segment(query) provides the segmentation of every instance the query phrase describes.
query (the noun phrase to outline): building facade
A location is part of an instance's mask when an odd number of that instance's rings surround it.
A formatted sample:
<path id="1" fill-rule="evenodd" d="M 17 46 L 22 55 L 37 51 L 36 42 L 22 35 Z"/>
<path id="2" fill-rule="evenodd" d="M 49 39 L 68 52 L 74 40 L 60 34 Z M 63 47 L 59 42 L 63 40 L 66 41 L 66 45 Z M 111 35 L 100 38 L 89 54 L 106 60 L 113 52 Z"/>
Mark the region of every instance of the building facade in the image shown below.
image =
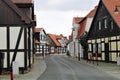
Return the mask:
<path id="1" fill-rule="evenodd" d="M 36 28 L 34 29 L 35 33 L 35 46 L 36 52 L 36 56 L 42 56 L 40 55 L 44 56 L 48 54 L 49 54 L 49 43 L 47 41 L 47 35 L 44 29 L 42 28 Z"/>
<path id="2" fill-rule="evenodd" d="M 61 34 L 61 35 L 52 34 L 48 34 L 48 35 L 47 39 L 50 46 L 50 54 L 54 54 L 58 53 L 59 54 L 66 53 L 66 46 L 67 48 L 66 43 L 67 39 Z"/>
<path id="3" fill-rule="evenodd" d="M 91 59 L 91 56 L 94 60 L 96 56 L 98 60 L 99 60 L 107 62 L 115 62 L 117 61 L 117 57 L 119 57 L 120 53 L 120 35 L 119 37 L 120 33 L 120 23 L 119 19 L 120 15 L 118 11 L 118 13 L 115 12 L 115 8 L 117 8 L 116 5 L 120 5 L 120 4 L 119 0 L 100 0 L 96 13 L 91 26 L 90 30 L 88 34 L 88 43 L 89 47 L 88 52 L 88 59 Z"/>
<path id="4" fill-rule="evenodd" d="M 31 10 L 30 7 L 31 6 L 35 5 L 34 4 L 30 2 L 31 3 L 27 3 L 30 6 L 28 8 L 27 6 L 28 11 L 24 10 L 29 13 L 27 14 L 26 15 L 23 9 L 23 11 L 16 5 L 14 5 L 18 2 L 13 2 L 10 0 L 0 0 L 1 7 L 0 8 L 0 13 L 1 11 L 0 18 L 0 38 L 1 36 L 0 45 L 0 53 L 3 53 L 1 54 L 2 55 L 0 59 L 1 64 L 0 67 L 0 71 L 2 74 L 2 70 L 9 71 L 11 70 L 13 64 L 11 63 L 16 62 L 17 62 L 19 66 L 20 71 L 22 71 L 22 73 L 27 70 L 31 68 L 34 60 L 33 53 L 34 55 L 34 51 L 33 46 L 34 46 L 33 41 L 33 28 L 35 24 L 35 23 L 32 18 L 32 17 L 34 14 L 35 13 L 29 10 Z M 23 2 L 24 3 L 19 3 L 19 6 L 23 4 L 25 5 L 26 3 Z M 24 9 L 25 9 L 27 5 L 23 7 L 21 8 Z M 28 14 L 32 14 L 30 15 L 28 17 Z M 9 12 L 9 16 L 8 14 Z"/>

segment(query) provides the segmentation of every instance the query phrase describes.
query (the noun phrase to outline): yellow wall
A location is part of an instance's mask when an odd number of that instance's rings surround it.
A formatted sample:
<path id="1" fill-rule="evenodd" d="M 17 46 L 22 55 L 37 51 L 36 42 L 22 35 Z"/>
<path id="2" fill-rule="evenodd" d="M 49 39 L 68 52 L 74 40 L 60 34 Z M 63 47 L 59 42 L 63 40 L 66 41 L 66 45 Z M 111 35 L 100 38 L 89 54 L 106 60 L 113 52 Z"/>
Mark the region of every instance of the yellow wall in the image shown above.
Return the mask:
<path id="1" fill-rule="evenodd" d="M 97 43 L 100 43 L 101 42 L 100 39 L 97 39 Z"/>
<path id="2" fill-rule="evenodd" d="M 104 59 L 105 61 L 105 53 L 103 52 L 101 56 L 103 61 Z"/>
<path id="3" fill-rule="evenodd" d="M 117 59 L 116 53 L 112 53 L 112 61 L 116 61 Z"/>
<path id="4" fill-rule="evenodd" d="M 118 50 L 120 50 L 120 41 L 116 44 L 118 44 Z"/>
<path id="5" fill-rule="evenodd" d="M 100 44 L 102 45 L 102 51 L 104 51 L 105 50 L 104 43 Z"/>
<path id="6" fill-rule="evenodd" d="M 120 38 L 120 36 L 117 36 L 118 41 Z"/>
<path id="7" fill-rule="evenodd" d="M 88 40 L 88 43 L 91 43 L 91 40 Z"/>
<path id="8" fill-rule="evenodd" d="M 110 38 L 112 39 L 110 40 L 116 40 L 116 36 L 114 36 Z"/>
<path id="9" fill-rule="evenodd" d="M 111 42 L 111 50 L 116 50 L 116 42 Z"/>
<path id="10" fill-rule="evenodd" d="M 108 43 L 109 42 L 109 38 L 105 38 L 105 43 Z"/>
<path id="11" fill-rule="evenodd" d="M 92 43 L 95 43 L 95 40 L 92 40 Z"/>
<path id="12" fill-rule="evenodd" d="M 89 45 L 89 51 L 92 51 L 92 47 L 93 46 Z"/>

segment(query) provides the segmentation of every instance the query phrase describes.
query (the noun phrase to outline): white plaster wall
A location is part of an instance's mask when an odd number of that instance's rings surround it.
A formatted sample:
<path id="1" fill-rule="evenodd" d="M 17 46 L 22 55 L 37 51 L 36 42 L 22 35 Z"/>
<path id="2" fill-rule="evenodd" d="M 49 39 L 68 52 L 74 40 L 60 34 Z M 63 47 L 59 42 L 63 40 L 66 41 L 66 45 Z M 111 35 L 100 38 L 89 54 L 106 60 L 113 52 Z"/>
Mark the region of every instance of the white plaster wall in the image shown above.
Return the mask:
<path id="1" fill-rule="evenodd" d="M 6 68 L 7 68 L 7 53 L 5 51 L 4 56 L 4 62 L 3 67 Z"/>
<path id="2" fill-rule="evenodd" d="M 17 52 L 16 60 L 14 61 L 18 62 L 19 66 L 20 67 L 24 67 L 24 52 L 19 52 L 18 54 Z M 14 53 L 12 52 L 10 52 L 10 63 L 11 63 L 13 56 Z"/>
<path id="3" fill-rule="evenodd" d="M 7 44 L 6 31 L 6 27 L 0 27 L 0 49 L 7 49 Z"/>
<path id="4" fill-rule="evenodd" d="M 19 34 L 20 30 L 21 27 L 10 27 L 10 49 L 15 49 L 15 48 Z M 19 67 L 24 67 L 24 52 L 17 52 L 16 61 L 17 63 L 18 61 Z M 24 32 L 23 30 L 22 36 L 20 40 L 20 43 L 18 49 L 24 49 Z M 12 52 L 10 52 L 10 61 L 11 63 L 12 59 L 14 53 Z"/>
<path id="5" fill-rule="evenodd" d="M 93 17 L 89 17 L 91 18 L 87 18 L 86 26 L 85 31 L 89 32 L 90 27 L 93 19 Z"/>
<path id="6" fill-rule="evenodd" d="M 70 42 L 70 47 L 69 45 L 70 49 L 70 55 L 73 56 L 74 56 L 74 42 Z"/>
<path id="7" fill-rule="evenodd" d="M 15 49 L 15 48 L 17 41 L 20 29 L 20 27 L 10 27 L 10 49 Z M 17 49 L 23 49 L 24 47 L 24 38 L 23 33 L 20 41 L 19 48 Z M 23 32 L 24 34 L 24 31 Z"/>
<path id="8" fill-rule="evenodd" d="M 78 55 L 78 43 L 76 39 L 75 42 L 75 46 L 74 44 L 75 53 L 75 57 L 79 56 Z"/>
<path id="9" fill-rule="evenodd" d="M 80 57 L 83 58 L 83 49 L 81 45 L 80 46 Z"/>

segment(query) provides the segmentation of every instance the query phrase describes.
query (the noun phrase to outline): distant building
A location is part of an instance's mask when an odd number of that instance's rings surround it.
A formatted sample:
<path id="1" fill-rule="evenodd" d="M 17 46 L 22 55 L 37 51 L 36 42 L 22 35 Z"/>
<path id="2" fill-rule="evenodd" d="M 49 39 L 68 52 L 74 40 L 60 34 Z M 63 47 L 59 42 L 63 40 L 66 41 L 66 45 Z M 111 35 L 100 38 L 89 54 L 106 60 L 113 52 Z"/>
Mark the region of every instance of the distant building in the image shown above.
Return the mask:
<path id="1" fill-rule="evenodd" d="M 72 26 L 73 24 L 73 26 L 70 38 L 69 42 L 70 40 L 70 43 L 68 45 L 69 49 L 68 49 L 70 53 L 71 56 L 77 57 L 78 55 L 78 42 L 77 38 L 79 26 L 79 22 L 84 18 L 82 17 L 74 17 L 73 20 Z"/>
<path id="2" fill-rule="evenodd" d="M 36 51 L 35 55 L 38 56 L 44 56 L 48 54 L 49 54 L 49 43 L 47 41 L 47 35 L 44 29 L 42 28 L 36 28 L 34 29 L 35 35 L 35 47 Z"/>
<path id="3" fill-rule="evenodd" d="M 48 34 L 48 35 L 47 39 L 50 46 L 50 53 L 52 54 L 59 53 L 57 54 L 64 53 L 66 52 L 66 40 L 67 42 L 66 36 L 65 38 L 62 34 L 60 35 L 52 34 Z"/>

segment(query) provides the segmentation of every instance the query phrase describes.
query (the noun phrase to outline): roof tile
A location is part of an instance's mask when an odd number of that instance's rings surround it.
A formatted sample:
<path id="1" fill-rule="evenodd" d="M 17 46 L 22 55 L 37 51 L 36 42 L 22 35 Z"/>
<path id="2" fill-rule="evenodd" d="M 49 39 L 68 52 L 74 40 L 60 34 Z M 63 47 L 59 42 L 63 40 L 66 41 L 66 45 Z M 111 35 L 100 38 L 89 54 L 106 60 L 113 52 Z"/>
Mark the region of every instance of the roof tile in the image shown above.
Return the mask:
<path id="1" fill-rule="evenodd" d="M 78 31 L 78 35 L 77 38 L 80 36 L 82 36 L 85 30 L 86 25 L 87 21 L 87 18 L 91 17 L 95 17 L 94 16 L 96 12 L 97 8 L 96 6 L 93 10 L 91 10 L 85 18 L 84 17 L 82 21 L 81 19 L 80 26 Z"/>
<path id="2" fill-rule="evenodd" d="M 114 12 L 114 11 L 116 7 L 116 6 L 120 6 L 120 0 L 103 0 L 103 2 L 109 12 L 118 25 L 120 28 L 120 7 L 117 7 L 119 11 L 117 14 Z"/>
<path id="3" fill-rule="evenodd" d="M 39 32 L 44 28 L 34 28 L 34 32 Z"/>
<path id="4" fill-rule="evenodd" d="M 14 4 L 15 3 L 32 3 L 34 1 L 32 0 L 12 0 Z"/>

